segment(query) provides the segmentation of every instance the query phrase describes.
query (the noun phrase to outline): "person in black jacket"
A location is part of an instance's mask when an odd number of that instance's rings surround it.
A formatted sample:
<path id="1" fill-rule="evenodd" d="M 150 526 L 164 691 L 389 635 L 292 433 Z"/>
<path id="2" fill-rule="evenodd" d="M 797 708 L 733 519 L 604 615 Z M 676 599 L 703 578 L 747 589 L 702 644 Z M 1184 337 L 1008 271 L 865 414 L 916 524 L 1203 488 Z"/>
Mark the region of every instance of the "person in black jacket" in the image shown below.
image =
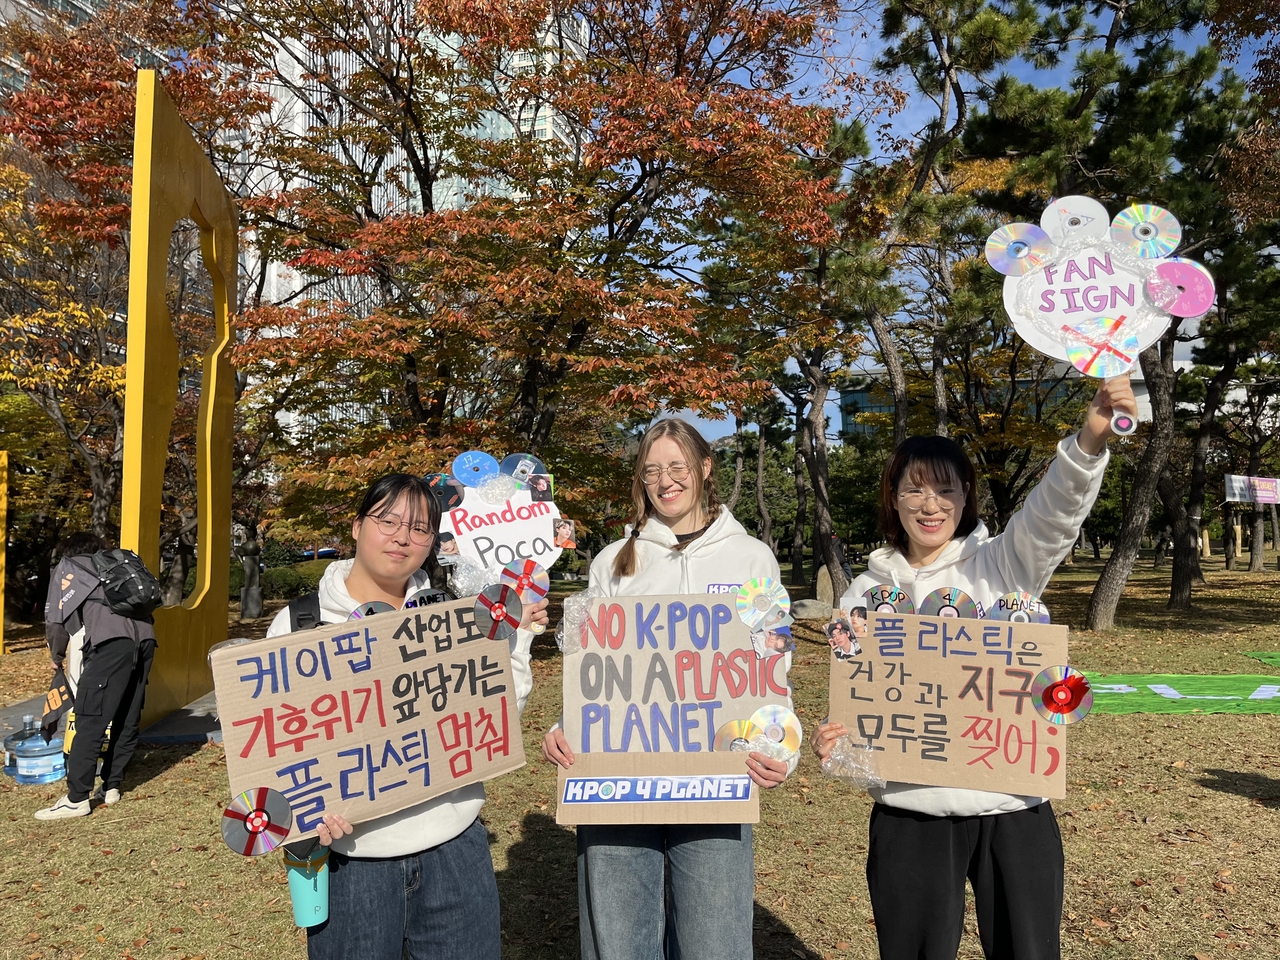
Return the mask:
<path id="1" fill-rule="evenodd" d="M 55 671 L 63 667 L 69 652 L 82 654 L 82 665 L 75 687 L 76 734 L 67 762 L 68 793 L 53 805 L 35 812 L 36 819 L 49 820 L 84 816 L 89 813 L 99 757 L 108 725 L 112 726 L 107 750 L 102 759 L 102 783 L 97 797 L 107 804 L 118 801 L 125 771 L 137 745 L 139 721 L 156 644 L 152 623 L 118 615 L 107 605 L 92 557 L 106 546 L 92 533 L 76 533 L 62 541 L 60 559 L 51 578 L 46 609 L 46 635 Z"/>

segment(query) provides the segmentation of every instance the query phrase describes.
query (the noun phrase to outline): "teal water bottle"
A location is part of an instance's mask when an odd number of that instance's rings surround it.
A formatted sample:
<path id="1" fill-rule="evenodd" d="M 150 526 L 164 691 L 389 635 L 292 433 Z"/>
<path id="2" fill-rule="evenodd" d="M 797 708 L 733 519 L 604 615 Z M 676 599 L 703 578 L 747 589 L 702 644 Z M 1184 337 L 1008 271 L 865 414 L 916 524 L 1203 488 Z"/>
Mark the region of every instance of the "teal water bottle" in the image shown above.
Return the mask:
<path id="1" fill-rule="evenodd" d="M 329 889 L 328 847 L 320 845 L 318 840 L 313 839 L 286 845 L 283 849 L 295 922 L 300 927 L 309 927 L 323 923 L 328 919 Z"/>

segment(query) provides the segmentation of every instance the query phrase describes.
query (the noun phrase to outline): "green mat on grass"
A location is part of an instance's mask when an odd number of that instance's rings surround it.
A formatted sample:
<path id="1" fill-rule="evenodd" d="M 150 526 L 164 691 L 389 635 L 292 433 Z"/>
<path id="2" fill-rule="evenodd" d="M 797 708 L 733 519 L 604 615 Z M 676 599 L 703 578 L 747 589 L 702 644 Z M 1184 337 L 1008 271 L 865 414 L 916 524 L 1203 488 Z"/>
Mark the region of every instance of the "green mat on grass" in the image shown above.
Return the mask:
<path id="1" fill-rule="evenodd" d="M 1242 714 L 1280 714 L 1280 676 L 1254 675 L 1102 675 L 1085 671 L 1095 698 L 1091 713 L 1116 715 L 1140 713 L 1163 714 L 1221 713 Z"/>
<path id="2" fill-rule="evenodd" d="M 1280 667 L 1280 652 L 1272 651 L 1270 652 L 1264 651 L 1245 652 L 1246 656 L 1256 659 L 1269 665 Z"/>

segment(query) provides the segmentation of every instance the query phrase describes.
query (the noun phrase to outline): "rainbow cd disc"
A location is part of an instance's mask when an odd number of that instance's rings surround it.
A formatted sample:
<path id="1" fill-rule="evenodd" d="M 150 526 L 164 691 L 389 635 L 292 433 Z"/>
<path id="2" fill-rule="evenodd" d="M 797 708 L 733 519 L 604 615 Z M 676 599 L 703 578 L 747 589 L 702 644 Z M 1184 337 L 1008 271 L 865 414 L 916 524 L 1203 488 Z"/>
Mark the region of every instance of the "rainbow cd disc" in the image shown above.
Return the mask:
<path id="1" fill-rule="evenodd" d="M 712 750 L 718 752 L 745 752 L 750 750 L 750 740 L 755 736 L 763 732 L 753 726 L 749 720 L 734 720 L 726 723 L 719 728 L 713 741 Z"/>
<path id="2" fill-rule="evenodd" d="M 526 486 L 529 477 L 534 474 L 544 474 L 548 472 L 544 463 L 537 457 L 529 453 L 517 453 L 505 457 L 500 463 L 500 472 L 513 477 L 522 489 Z"/>
<path id="3" fill-rule="evenodd" d="M 1055 244 L 1062 245 L 1068 242 L 1083 239 L 1101 239 L 1107 237 L 1111 219 L 1105 207 L 1095 199 L 1085 196 L 1073 195 L 1056 199 L 1048 205 L 1041 217 L 1040 225 Z"/>
<path id="4" fill-rule="evenodd" d="M 790 600 L 786 590 L 780 582 L 767 577 L 751 579 L 740 586 L 737 592 L 736 608 L 739 616 L 747 625 L 753 629 L 763 624 L 772 617 L 778 623 L 778 615 L 772 612 L 776 606 L 782 613 L 788 613 L 790 608 Z"/>
<path id="5" fill-rule="evenodd" d="M 864 592 L 863 596 L 872 612 L 911 614 L 915 614 L 915 606 L 909 595 L 899 587 L 886 584 L 880 584 L 870 588 Z"/>
<path id="6" fill-rule="evenodd" d="M 293 826 L 293 814 L 288 800 L 278 791 L 263 787 L 257 787 L 246 791 L 233 798 L 223 812 L 221 827 L 223 839 L 234 852 L 248 857 L 257 856 L 270 852 L 283 843 Z"/>
<path id="7" fill-rule="evenodd" d="M 1158 206 L 1147 204 L 1134 204 L 1116 215 L 1112 220 L 1110 234 L 1114 242 L 1128 248 L 1144 259 L 1154 259 L 1168 256 L 1177 248 L 1182 236 L 1181 224 L 1170 212 Z"/>
<path id="8" fill-rule="evenodd" d="M 991 266 L 998 272 L 1007 276 L 1022 276 L 1041 266 L 1051 253 L 1052 243 L 1048 234 L 1038 226 L 1025 223 L 1012 223 L 1000 227 L 989 236 L 985 248 L 985 256 Z"/>
<path id="9" fill-rule="evenodd" d="M 452 475 L 445 473 L 427 474 L 424 478 L 438 501 L 442 512 L 451 510 L 461 505 L 465 495 L 465 488 Z"/>
<path id="10" fill-rule="evenodd" d="M 1093 695 L 1088 682 L 1083 674 L 1068 666 L 1050 666 L 1042 671 L 1034 678 L 1031 688 L 1033 704 L 1044 719 L 1055 724 L 1071 724 L 1084 719 L 1090 712 L 1093 701 Z"/>
<path id="11" fill-rule="evenodd" d="M 1104 379 L 1120 375 L 1132 369 L 1138 358 L 1139 342 L 1135 333 L 1125 327 L 1126 316 L 1112 317 L 1099 316 L 1075 325 L 1062 327 L 1068 358 L 1076 369 L 1087 376 Z"/>
<path id="12" fill-rule="evenodd" d="M 451 599 L 448 593 L 437 588 L 423 587 L 410 594 L 403 605 L 403 609 L 411 609 L 443 602 Z"/>
<path id="13" fill-rule="evenodd" d="M 462 484 L 469 487 L 479 487 L 488 479 L 499 474 L 499 465 L 497 460 L 488 454 L 475 450 L 461 453 L 451 464 L 451 473 Z"/>
<path id="14" fill-rule="evenodd" d="M 474 606 L 476 625 L 489 639 L 504 640 L 508 638 L 519 628 L 523 609 L 518 593 L 512 587 L 502 584 L 493 584 L 481 590 Z"/>
<path id="15" fill-rule="evenodd" d="M 1007 594 L 999 598 L 986 613 L 986 618 L 1010 622 L 1049 624 L 1051 620 L 1048 610 L 1037 597 L 1024 591 L 1015 591 Z"/>
<path id="16" fill-rule="evenodd" d="M 510 586 L 516 590 L 523 603 L 535 603 L 547 596 L 550 588 L 549 574 L 541 565 L 530 559 L 513 561 L 502 568 L 499 577 L 499 582 Z"/>
<path id="17" fill-rule="evenodd" d="M 348 619 L 364 619 L 388 612 L 394 612 L 397 608 L 385 601 L 373 601 L 368 603 L 362 604 L 351 611 Z"/>
<path id="18" fill-rule="evenodd" d="M 919 612 L 924 616 L 956 617 L 963 618 L 977 618 L 978 614 L 976 603 L 967 594 L 958 588 L 940 588 L 928 594 L 921 602 Z"/>
<path id="19" fill-rule="evenodd" d="M 749 719 L 749 724 L 757 728 L 770 740 L 781 745 L 791 752 L 798 752 L 802 742 L 803 732 L 799 720 L 792 711 L 781 705 L 767 704 L 755 712 Z"/>
<path id="20" fill-rule="evenodd" d="M 1215 286 L 1212 277 L 1204 266 L 1194 261 L 1171 258 L 1156 266 L 1154 274 L 1146 280 L 1146 291 L 1151 302 L 1169 314 L 1179 317 L 1196 317 L 1204 315 L 1212 308 L 1215 297 Z"/>

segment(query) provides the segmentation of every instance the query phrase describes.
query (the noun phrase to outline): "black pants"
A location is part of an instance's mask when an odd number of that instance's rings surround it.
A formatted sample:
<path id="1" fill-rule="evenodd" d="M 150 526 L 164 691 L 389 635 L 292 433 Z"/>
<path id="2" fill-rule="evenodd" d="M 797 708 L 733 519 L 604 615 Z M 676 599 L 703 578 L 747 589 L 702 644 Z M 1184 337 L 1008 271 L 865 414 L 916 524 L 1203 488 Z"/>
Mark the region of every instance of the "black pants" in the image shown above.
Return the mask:
<path id="1" fill-rule="evenodd" d="M 116 638 L 91 648 L 84 662 L 75 699 L 76 733 L 67 763 L 68 800 L 77 802 L 87 799 L 93 790 L 98 759 L 108 723 L 112 725 L 110 741 L 103 761 L 102 776 L 106 789 L 119 788 L 138 741 L 138 725 L 144 702 L 145 690 L 155 651 L 155 641 L 147 639 L 140 644 L 129 638 Z"/>
<path id="2" fill-rule="evenodd" d="M 973 885 L 980 940 L 987 960 L 1059 960 L 1064 864 L 1059 828 L 1049 802 L 1027 810 L 981 817 L 936 817 L 876 804 L 871 815 L 867 876 L 882 960 L 955 960 L 963 928 L 966 877 Z"/>

